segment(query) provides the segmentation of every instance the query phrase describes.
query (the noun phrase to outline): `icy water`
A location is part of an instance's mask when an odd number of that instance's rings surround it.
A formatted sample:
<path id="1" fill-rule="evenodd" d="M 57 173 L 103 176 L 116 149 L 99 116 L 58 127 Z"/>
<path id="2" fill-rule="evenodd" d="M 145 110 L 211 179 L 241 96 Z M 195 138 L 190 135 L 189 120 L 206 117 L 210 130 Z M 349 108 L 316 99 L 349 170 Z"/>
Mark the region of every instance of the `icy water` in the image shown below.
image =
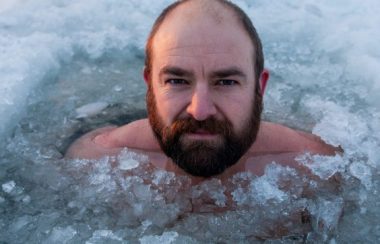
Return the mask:
<path id="1" fill-rule="evenodd" d="M 92 129 L 111 124 L 120 125 L 145 116 L 145 86 L 141 76 L 144 55 L 143 48 L 146 36 L 155 17 L 171 1 L 113 0 L 83 1 L 61 0 L 15 1 L 0 2 L 0 134 L 1 138 L 0 165 L 0 243 L 278 243 L 380 243 L 380 177 L 380 104 L 379 100 L 380 84 L 380 35 L 378 31 L 380 3 L 376 0 L 358 1 L 354 0 L 314 1 L 289 0 L 277 1 L 272 0 L 236 1 L 252 18 L 263 40 L 267 66 L 272 74 L 265 98 L 265 119 L 319 135 L 327 142 L 343 148 L 344 154 L 333 157 L 299 155 L 298 161 L 312 170 L 314 177 L 305 176 L 292 169 L 278 166 L 275 162 L 267 167 L 265 175 L 258 177 L 247 173 L 237 174 L 225 183 L 213 179 L 192 187 L 187 177 L 179 177 L 151 166 L 148 158 L 125 149 L 118 157 L 95 161 L 77 160 L 63 160 L 62 154 L 74 138 Z"/>

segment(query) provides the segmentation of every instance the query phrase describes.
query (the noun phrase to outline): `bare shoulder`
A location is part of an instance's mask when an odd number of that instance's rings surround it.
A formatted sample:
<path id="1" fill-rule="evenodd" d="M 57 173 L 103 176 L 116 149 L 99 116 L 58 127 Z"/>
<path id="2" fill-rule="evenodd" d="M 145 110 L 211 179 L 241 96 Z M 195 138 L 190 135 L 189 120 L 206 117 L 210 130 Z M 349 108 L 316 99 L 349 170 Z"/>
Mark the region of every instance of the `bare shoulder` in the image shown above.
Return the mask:
<path id="1" fill-rule="evenodd" d="M 268 151 L 275 153 L 289 152 L 300 153 L 309 152 L 314 154 L 329 155 L 334 155 L 339 149 L 327 144 L 319 137 L 315 135 L 301 131 L 292 129 L 282 125 L 269 122 L 262 122 L 258 135 L 257 140 L 252 149 L 258 152 L 264 153 Z"/>
<path id="2" fill-rule="evenodd" d="M 114 130 L 110 132 L 103 139 L 101 143 L 106 144 L 110 147 L 126 147 L 143 150 L 154 151 L 161 150 L 149 123 L 148 119 L 142 119 L 130 123 Z"/>
<path id="3" fill-rule="evenodd" d="M 113 155 L 119 153 L 120 149 L 113 148 L 109 148 L 95 142 L 95 138 L 99 136 L 107 134 L 111 131 L 117 128 L 109 126 L 94 130 L 82 136 L 73 143 L 69 147 L 65 154 L 65 158 L 72 158 L 91 159 L 95 159 L 100 158 L 106 155 Z"/>
<path id="4" fill-rule="evenodd" d="M 121 149 L 125 147 L 144 150 L 155 151 L 159 150 L 159 146 L 155 139 L 149 123 L 147 119 L 141 119 L 120 127 L 103 127 L 90 132 L 84 135 L 77 140 L 70 146 L 65 155 L 66 158 L 83 158 L 90 159 L 99 158 L 106 155 L 115 155 L 119 153 Z"/>

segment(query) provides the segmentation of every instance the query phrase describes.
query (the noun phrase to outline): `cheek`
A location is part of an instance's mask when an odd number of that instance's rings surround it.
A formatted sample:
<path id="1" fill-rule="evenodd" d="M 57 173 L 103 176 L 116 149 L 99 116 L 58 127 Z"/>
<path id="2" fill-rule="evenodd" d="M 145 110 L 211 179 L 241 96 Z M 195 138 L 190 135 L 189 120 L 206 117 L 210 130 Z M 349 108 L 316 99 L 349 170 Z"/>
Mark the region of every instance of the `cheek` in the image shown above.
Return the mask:
<path id="1" fill-rule="evenodd" d="M 186 97 L 184 94 L 180 95 L 171 93 L 164 90 L 159 90 L 155 92 L 156 100 L 156 109 L 162 120 L 167 126 L 171 125 L 174 121 L 176 119 L 185 111 L 186 105 Z"/>
<path id="2" fill-rule="evenodd" d="M 251 104 L 245 103 L 238 103 L 240 104 L 235 104 L 230 106 L 229 109 L 230 109 L 229 116 L 231 121 L 235 126 L 240 127 L 244 124 L 250 116 L 252 109 L 252 108 Z"/>
<path id="3" fill-rule="evenodd" d="M 241 128 L 246 122 L 246 121 L 250 119 L 251 114 L 253 110 L 254 103 L 253 94 L 243 93 L 238 95 L 232 96 L 224 96 L 223 99 L 220 99 L 220 109 L 224 115 L 230 120 L 235 128 Z"/>

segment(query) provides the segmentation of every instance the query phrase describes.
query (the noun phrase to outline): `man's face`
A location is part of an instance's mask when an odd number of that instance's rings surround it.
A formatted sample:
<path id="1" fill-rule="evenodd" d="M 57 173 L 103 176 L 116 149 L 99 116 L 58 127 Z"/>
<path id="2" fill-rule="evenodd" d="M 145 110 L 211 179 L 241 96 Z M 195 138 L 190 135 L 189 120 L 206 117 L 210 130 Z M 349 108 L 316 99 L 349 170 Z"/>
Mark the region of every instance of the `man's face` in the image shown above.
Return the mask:
<path id="1" fill-rule="evenodd" d="M 216 22 L 214 18 L 200 16 L 190 22 L 175 14 L 163 22 L 153 41 L 153 57 L 150 77 L 148 81 L 147 103 L 150 122 L 163 151 L 179 166 L 190 174 L 205 177 L 221 173 L 230 166 L 236 163 L 239 159 L 249 148 L 254 141 L 259 127 L 261 100 L 257 101 L 254 96 L 255 86 L 255 78 L 253 59 L 253 46 L 248 36 L 239 24 L 235 21 L 223 22 Z"/>

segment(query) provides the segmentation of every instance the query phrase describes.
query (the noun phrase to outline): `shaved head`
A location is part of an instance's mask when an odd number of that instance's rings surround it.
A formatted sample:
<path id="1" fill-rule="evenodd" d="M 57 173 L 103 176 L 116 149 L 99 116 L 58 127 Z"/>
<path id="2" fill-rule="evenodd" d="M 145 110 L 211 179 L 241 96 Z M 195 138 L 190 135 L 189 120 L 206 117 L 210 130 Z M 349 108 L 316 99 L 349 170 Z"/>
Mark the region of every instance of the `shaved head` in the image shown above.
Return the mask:
<path id="1" fill-rule="evenodd" d="M 192 19 L 201 17 L 205 16 L 214 18 L 216 24 L 227 20 L 231 20 L 231 17 L 235 14 L 230 9 L 225 7 L 220 1 L 210 0 L 185 0 L 187 1 L 182 1 L 176 6 L 175 11 L 170 12 L 167 17 L 169 19 L 172 15 L 179 14 L 183 18 L 191 20 Z"/>
<path id="2" fill-rule="evenodd" d="M 146 52 L 145 67 L 148 75 L 150 74 L 153 60 L 154 58 L 154 39 L 160 28 L 166 22 L 170 22 L 175 23 L 175 18 L 186 18 L 190 24 L 192 20 L 202 18 L 212 18 L 216 24 L 232 24 L 238 28 L 242 28 L 248 35 L 252 43 L 253 50 L 252 55 L 256 77 L 256 82 L 258 82 L 264 67 L 264 58 L 261 41 L 250 19 L 241 8 L 227 0 L 181 0 L 175 2 L 167 7 L 163 11 L 156 20 L 148 37 L 146 48 Z M 256 93 L 257 91 L 261 97 L 262 95 L 257 85 Z"/>

